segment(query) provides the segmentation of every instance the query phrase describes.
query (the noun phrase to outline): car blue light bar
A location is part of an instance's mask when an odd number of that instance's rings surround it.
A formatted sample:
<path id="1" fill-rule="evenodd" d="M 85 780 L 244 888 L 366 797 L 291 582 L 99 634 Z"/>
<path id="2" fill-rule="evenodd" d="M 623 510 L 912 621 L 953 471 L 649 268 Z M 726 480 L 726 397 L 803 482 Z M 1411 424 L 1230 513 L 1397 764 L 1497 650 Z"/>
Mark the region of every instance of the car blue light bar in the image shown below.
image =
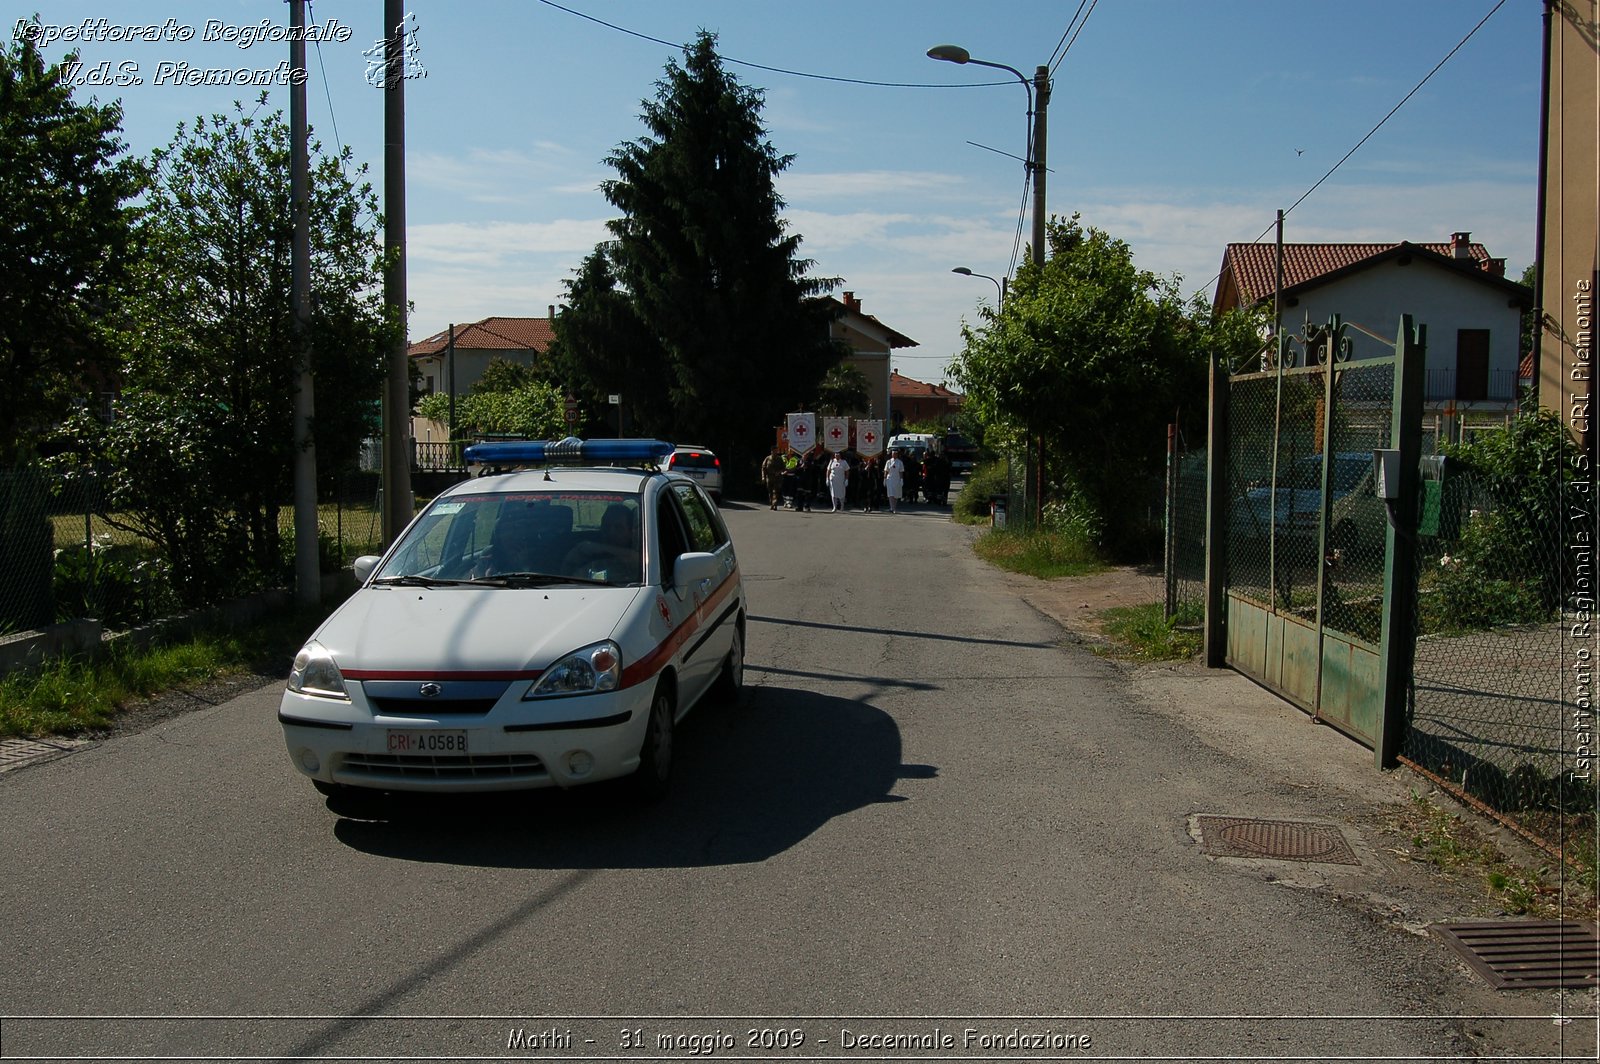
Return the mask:
<path id="1" fill-rule="evenodd" d="M 558 441 L 502 441 L 473 444 L 464 450 L 464 459 L 469 464 L 501 466 L 559 464 L 617 465 L 657 463 L 674 452 L 675 444 L 653 439 L 602 439 L 585 441 L 574 436 Z"/>

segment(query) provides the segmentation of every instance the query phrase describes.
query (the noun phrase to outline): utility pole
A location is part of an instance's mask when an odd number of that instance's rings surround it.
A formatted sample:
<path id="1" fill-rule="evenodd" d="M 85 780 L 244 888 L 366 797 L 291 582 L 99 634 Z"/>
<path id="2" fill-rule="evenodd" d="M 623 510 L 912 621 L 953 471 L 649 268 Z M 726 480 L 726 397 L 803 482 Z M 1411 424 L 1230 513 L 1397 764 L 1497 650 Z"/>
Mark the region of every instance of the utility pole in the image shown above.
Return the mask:
<path id="1" fill-rule="evenodd" d="M 1045 262 L 1047 107 L 1050 95 L 1049 69 L 1047 65 L 1038 65 L 1034 78 L 1034 94 L 1033 149 L 1030 162 L 1033 183 L 1032 258 L 1036 267 L 1043 268 Z M 1044 491 L 1046 479 L 1043 434 L 1037 434 L 1030 441 L 1036 449 L 1032 498 L 1032 523 L 1034 528 L 1041 528 Z"/>
<path id="2" fill-rule="evenodd" d="M 1035 266 L 1042 266 L 1045 260 L 1046 178 L 1047 107 L 1050 95 L 1049 67 L 1041 64 L 1036 69 L 1034 80 L 1035 106 L 1033 128 L 1034 149 L 1030 163 L 1033 179 L 1032 230 L 1032 258 Z"/>
<path id="3" fill-rule="evenodd" d="M 385 160 L 384 183 L 385 247 L 388 257 L 384 285 L 385 308 L 398 329 L 387 360 L 387 375 L 383 398 L 383 443 L 382 478 L 384 498 L 382 528 L 385 545 L 392 544 L 411 520 L 409 372 L 406 335 L 405 132 L 404 99 L 405 67 L 404 3 L 400 0 L 384 0 L 385 52 Z"/>
<path id="4" fill-rule="evenodd" d="M 305 46 L 305 0 L 291 0 L 291 203 L 293 226 L 291 255 L 296 374 L 294 402 L 294 425 L 295 601 L 301 605 L 314 605 L 320 598 L 319 527 L 317 505 L 317 469 L 313 435 L 314 399 L 310 336 L 309 176 Z"/>

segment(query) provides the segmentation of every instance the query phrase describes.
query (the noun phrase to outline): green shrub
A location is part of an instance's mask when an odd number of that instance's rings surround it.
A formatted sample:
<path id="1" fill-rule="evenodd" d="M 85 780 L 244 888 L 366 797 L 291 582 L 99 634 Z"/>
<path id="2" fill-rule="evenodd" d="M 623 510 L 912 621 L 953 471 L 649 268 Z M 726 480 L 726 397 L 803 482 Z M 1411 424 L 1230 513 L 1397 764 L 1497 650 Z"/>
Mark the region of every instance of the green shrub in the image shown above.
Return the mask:
<path id="1" fill-rule="evenodd" d="M 95 616 L 109 629 L 129 628 L 179 610 L 168 564 L 139 547 L 96 544 L 89 551 L 80 546 L 55 550 L 54 564 L 54 589 L 57 621 Z"/>
<path id="2" fill-rule="evenodd" d="M 992 496 L 1004 496 L 1008 493 L 1007 464 L 1003 459 L 979 464 L 968 477 L 954 504 L 956 519 L 970 524 L 988 520 L 990 513 L 990 500 Z"/>
<path id="3" fill-rule="evenodd" d="M 1044 529 L 1087 544 L 1097 551 L 1104 545 L 1104 519 L 1081 494 L 1074 494 L 1062 500 L 1045 503 L 1042 513 L 1042 522 Z"/>
<path id="4" fill-rule="evenodd" d="M 1521 523 L 1500 512 L 1477 512 L 1468 519 L 1456 544 L 1426 567 L 1419 582 L 1421 622 L 1424 632 L 1472 631 L 1510 625 L 1536 623 L 1552 618 L 1554 610 L 1537 571 L 1528 571 L 1538 553 L 1526 540 Z"/>
<path id="5" fill-rule="evenodd" d="M 1450 457 L 1460 463 L 1478 490 L 1490 500 L 1491 506 L 1470 516 L 1459 542 L 1445 553 L 1461 561 L 1462 580 L 1501 585 L 1483 593 L 1484 602 L 1473 604 L 1471 587 L 1458 588 L 1468 616 L 1506 618 L 1488 623 L 1516 623 L 1540 619 L 1554 612 L 1560 601 L 1560 546 L 1563 536 L 1561 480 L 1578 470 L 1582 453 L 1561 420 L 1546 410 L 1519 414 L 1504 430 L 1486 431 L 1472 440 L 1446 449 Z M 1539 609 L 1524 609 L 1527 594 L 1535 597 Z"/>

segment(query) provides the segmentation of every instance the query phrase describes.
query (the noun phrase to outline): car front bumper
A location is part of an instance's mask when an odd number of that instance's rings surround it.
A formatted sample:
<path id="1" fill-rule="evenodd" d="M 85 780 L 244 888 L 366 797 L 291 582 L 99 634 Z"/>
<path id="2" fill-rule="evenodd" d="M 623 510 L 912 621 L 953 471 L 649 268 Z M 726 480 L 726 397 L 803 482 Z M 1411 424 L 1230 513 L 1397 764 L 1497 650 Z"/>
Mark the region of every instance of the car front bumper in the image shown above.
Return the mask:
<path id="1" fill-rule="evenodd" d="M 652 685 L 644 684 L 609 693 L 523 702 L 510 691 L 487 713 L 389 716 L 375 713 L 357 700 L 347 702 L 284 691 L 278 716 L 291 762 L 303 775 L 328 783 L 383 790 L 463 793 L 574 786 L 625 776 L 637 769 L 649 711 Z"/>

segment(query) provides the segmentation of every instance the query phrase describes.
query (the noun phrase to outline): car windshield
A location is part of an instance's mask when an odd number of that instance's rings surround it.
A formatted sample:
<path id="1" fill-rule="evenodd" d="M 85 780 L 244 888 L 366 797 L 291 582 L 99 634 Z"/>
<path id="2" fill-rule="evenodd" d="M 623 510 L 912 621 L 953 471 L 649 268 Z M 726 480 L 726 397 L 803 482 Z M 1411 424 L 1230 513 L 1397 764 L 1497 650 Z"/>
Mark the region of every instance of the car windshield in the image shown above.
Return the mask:
<path id="1" fill-rule="evenodd" d="M 642 562 L 638 496 L 618 493 L 565 491 L 462 494 L 436 500 L 416 521 L 374 579 L 376 583 L 424 587 L 533 587 L 564 583 L 627 585 L 641 582 Z"/>
<path id="2" fill-rule="evenodd" d="M 1356 489 L 1370 470 L 1371 458 L 1360 454 L 1340 454 L 1335 457 L 1332 490 L 1335 495 L 1344 495 Z M 1281 488 L 1321 491 L 1322 455 L 1316 455 L 1296 462 L 1288 476 L 1280 479 Z"/>
<path id="3" fill-rule="evenodd" d="M 704 451 L 676 452 L 669 463 L 671 468 L 712 468 L 716 466 L 716 459 L 710 452 Z"/>

